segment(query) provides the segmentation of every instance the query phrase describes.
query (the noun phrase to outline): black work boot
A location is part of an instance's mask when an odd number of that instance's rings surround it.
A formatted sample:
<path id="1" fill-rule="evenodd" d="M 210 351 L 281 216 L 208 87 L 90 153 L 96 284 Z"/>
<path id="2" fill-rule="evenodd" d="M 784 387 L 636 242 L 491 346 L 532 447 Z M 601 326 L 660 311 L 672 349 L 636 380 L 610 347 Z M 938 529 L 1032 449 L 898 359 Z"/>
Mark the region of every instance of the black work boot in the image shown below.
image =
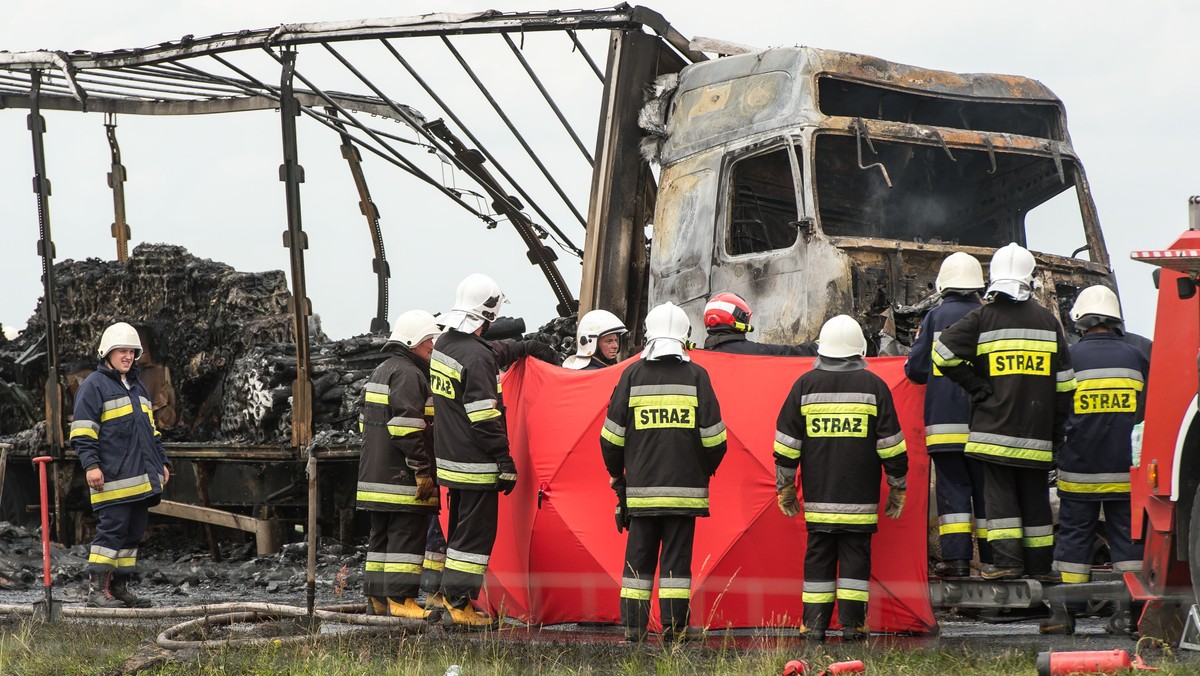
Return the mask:
<path id="1" fill-rule="evenodd" d="M 939 576 L 944 577 L 968 577 L 970 574 L 970 562 L 966 560 L 948 560 L 937 563 L 934 567 L 934 573 Z"/>
<path id="2" fill-rule="evenodd" d="M 86 602 L 86 607 L 101 608 L 123 608 L 127 606 L 112 595 L 109 584 L 112 573 L 91 571 L 89 575 L 89 589 Z"/>
<path id="3" fill-rule="evenodd" d="M 1051 606 L 1051 616 L 1039 624 L 1039 632 L 1043 634 L 1062 635 L 1073 635 L 1075 630 L 1075 619 L 1074 614 L 1066 608 L 1060 605 Z"/>
<path id="4" fill-rule="evenodd" d="M 826 627 L 811 627 L 801 624 L 798 630 L 798 637 L 803 640 L 814 642 L 824 642 L 826 639 Z"/>
<path id="5" fill-rule="evenodd" d="M 645 643 L 648 635 L 647 629 L 644 627 L 640 628 L 632 627 L 624 627 L 624 643 L 633 644 L 640 644 Z"/>
<path id="6" fill-rule="evenodd" d="M 142 598 L 137 596 L 130 591 L 127 586 L 130 574 L 112 573 L 109 584 L 109 591 L 112 597 L 120 601 L 128 608 L 149 608 L 154 604 L 147 598 Z"/>
<path id="7" fill-rule="evenodd" d="M 844 625 L 842 629 L 842 635 L 843 641 L 862 641 L 870 638 L 870 628 L 864 623 L 860 625 Z"/>
<path id="8" fill-rule="evenodd" d="M 662 635 L 664 644 L 679 642 L 687 642 L 700 641 L 704 639 L 705 633 L 703 629 L 691 626 L 677 627 L 669 627 L 665 627 Z"/>

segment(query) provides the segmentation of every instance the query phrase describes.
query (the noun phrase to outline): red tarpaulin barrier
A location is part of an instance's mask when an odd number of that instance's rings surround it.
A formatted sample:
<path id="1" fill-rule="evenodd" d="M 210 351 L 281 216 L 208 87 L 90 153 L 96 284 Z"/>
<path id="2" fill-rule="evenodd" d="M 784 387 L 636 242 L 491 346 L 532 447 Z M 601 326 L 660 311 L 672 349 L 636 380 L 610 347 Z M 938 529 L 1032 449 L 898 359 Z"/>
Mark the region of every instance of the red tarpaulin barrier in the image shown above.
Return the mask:
<path id="1" fill-rule="evenodd" d="M 618 601 L 626 537 L 613 526 L 615 501 L 601 457 L 599 438 L 610 396 L 623 369 L 633 360 L 599 371 L 571 371 L 526 358 L 504 376 L 503 387 L 512 452 L 519 470 L 519 484 L 510 496 L 501 496 L 498 536 L 488 570 L 484 600 L 489 609 L 535 624 L 619 621 Z M 813 359 L 730 355 L 696 350 L 690 354 L 711 376 L 728 430 L 728 453 L 710 485 L 711 517 L 698 519 L 693 562 L 692 624 L 712 628 L 799 625 L 806 535 L 803 518 L 787 519 L 776 508 L 772 451 L 778 410 L 797 377 L 811 368 Z M 904 378 L 902 357 L 870 358 L 869 368 L 891 387 L 906 438 L 909 456 L 908 499 L 903 518 L 892 521 L 881 514 L 879 532 L 873 537 L 869 624 L 874 631 L 927 633 L 936 630 L 929 594 L 927 572 L 928 457 L 925 452 L 922 415 L 923 389 Z M 657 602 L 651 606 L 657 623 Z"/>

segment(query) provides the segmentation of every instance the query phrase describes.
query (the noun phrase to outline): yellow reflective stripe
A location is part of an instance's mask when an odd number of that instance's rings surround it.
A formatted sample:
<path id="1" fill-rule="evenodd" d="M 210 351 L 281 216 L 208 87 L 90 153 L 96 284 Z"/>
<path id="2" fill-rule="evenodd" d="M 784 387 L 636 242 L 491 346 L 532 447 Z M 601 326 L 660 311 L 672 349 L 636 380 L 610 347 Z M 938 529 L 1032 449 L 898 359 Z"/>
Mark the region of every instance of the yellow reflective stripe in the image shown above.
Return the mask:
<path id="1" fill-rule="evenodd" d="M 976 528 L 975 533 L 976 537 L 986 539 L 989 531 L 985 528 Z"/>
<path id="2" fill-rule="evenodd" d="M 1085 583 L 1090 581 L 1090 573 L 1081 573 L 1061 572 L 1061 578 L 1064 583 Z"/>
<path id="3" fill-rule="evenodd" d="M 461 373 L 452 367 L 434 358 L 430 362 L 430 366 L 431 370 L 445 375 L 455 380 L 461 380 Z"/>
<path id="4" fill-rule="evenodd" d="M 494 484 L 498 479 L 499 473 L 466 473 L 440 468 L 437 469 L 437 475 L 439 479 L 453 482 L 477 484 Z"/>
<path id="5" fill-rule="evenodd" d="M 122 568 L 136 567 L 136 557 L 126 557 L 112 558 L 96 553 L 90 553 L 88 560 L 91 563 L 96 563 L 102 565 L 107 565 Z"/>
<path id="6" fill-rule="evenodd" d="M 427 417 L 432 417 L 434 414 L 434 406 L 424 406 L 424 415 Z"/>
<path id="7" fill-rule="evenodd" d="M 899 443 L 882 449 L 878 449 L 877 453 L 879 458 L 885 460 L 906 452 L 906 442 L 902 439 Z"/>
<path id="8" fill-rule="evenodd" d="M 987 532 L 987 539 L 989 542 L 998 540 L 1019 539 L 1022 537 L 1022 528 L 1018 527 L 1014 528 L 989 529 Z"/>
<path id="9" fill-rule="evenodd" d="M 74 439 L 78 437 L 89 437 L 94 439 L 98 439 L 98 435 L 96 431 L 90 428 L 80 427 L 81 428 L 72 429 L 69 436 L 69 439 Z"/>
<path id="10" fill-rule="evenodd" d="M 365 566 L 366 572 L 398 573 L 407 574 L 421 574 L 421 564 L 411 563 L 366 561 Z"/>
<path id="11" fill-rule="evenodd" d="M 470 422 L 480 422 L 486 420 L 492 419 L 502 416 L 501 412 L 498 409 L 492 408 L 469 412 L 467 416 Z"/>
<path id="12" fill-rule="evenodd" d="M 1080 390 L 1098 389 L 1133 389 L 1140 392 L 1144 387 L 1144 382 L 1130 378 L 1092 378 L 1094 379 L 1077 380 L 1077 385 Z"/>
<path id="13" fill-rule="evenodd" d="M 1054 545 L 1054 536 L 1052 535 L 1029 537 L 1022 537 L 1022 542 L 1025 547 L 1046 547 Z"/>
<path id="14" fill-rule="evenodd" d="M 1128 493 L 1132 490 L 1130 482 L 1118 483 L 1080 483 L 1064 481 L 1060 479 L 1057 484 L 1060 490 L 1067 492 L 1090 494 Z"/>
<path id="15" fill-rule="evenodd" d="M 1028 339 L 1003 339 L 980 343 L 975 351 L 980 355 L 999 351 L 1023 351 L 1053 353 L 1057 353 L 1057 342 Z"/>
<path id="16" fill-rule="evenodd" d="M 877 415 L 877 406 L 873 404 L 842 402 L 834 403 L 818 403 L 801 405 L 801 414 L 807 416 L 812 415 L 835 414 L 856 414 Z"/>
<path id="17" fill-rule="evenodd" d="M 939 525 L 939 534 L 944 535 L 961 533 L 968 534 L 972 533 L 972 524 L 967 522 L 963 522 L 959 523 L 951 523 Z"/>
<path id="18" fill-rule="evenodd" d="M 838 588 L 836 592 L 836 597 L 843 600 L 854 601 L 867 602 L 869 597 L 869 592 L 860 590 Z"/>
<path id="19" fill-rule="evenodd" d="M 698 397 L 690 395 L 647 395 L 631 396 L 628 404 L 630 408 L 671 406 L 698 407 Z"/>
<path id="20" fill-rule="evenodd" d="M 152 492 L 150 481 L 125 488 L 118 489 L 110 491 L 103 491 L 92 494 L 90 500 L 93 505 L 117 499 Z"/>
<path id="21" fill-rule="evenodd" d="M 943 357 L 935 350 L 932 353 L 932 360 L 936 370 L 939 369 L 953 367 L 962 364 L 963 360 L 957 357 L 948 359 Z"/>
<path id="22" fill-rule="evenodd" d="M 622 587 L 620 593 L 621 598 L 625 598 L 637 600 L 643 600 L 648 601 L 651 597 L 651 590 L 642 590 Z"/>
<path id="23" fill-rule="evenodd" d="M 926 436 L 926 446 L 946 444 L 964 444 L 968 442 L 969 433 L 952 434 L 934 434 Z"/>
<path id="24" fill-rule="evenodd" d="M 368 403 L 388 405 L 389 401 L 389 395 L 384 393 L 380 393 L 368 391 L 364 393 L 366 402 Z"/>
<path id="25" fill-rule="evenodd" d="M 835 600 L 835 594 L 831 592 L 802 592 L 802 602 L 808 604 L 833 603 Z"/>
<path id="26" fill-rule="evenodd" d="M 1007 458 L 1020 459 L 1041 462 L 1050 462 L 1052 458 L 1052 451 L 1009 447 L 1000 445 L 975 442 L 968 442 L 963 452 L 970 454 L 976 454 Z"/>
<path id="27" fill-rule="evenodd" d="M 422 431 L 423 428 L 389 425 L 387 428 L 390 435 L 394 437 L 402 437 L 413 433 Z"/>
<path id="28" fill-rule="evenodd" d="M 799 459 L 801 456 L 801 450 L 790 447 L 778 441 L 774 441 L 774 451 L 778 453 L 782 456 L 791 459 Z"/>
<path id="29" fill-rule="evenodd" d="M 866 525 L 878 523 L 878 513 L 864 514 L 851 514 L 820 512 L 804 512 L 804 520 L 816 523 L 849 524 Z"/>
<path id="30" fill-rule="evenodd" d="M 690 599 L 691 595 L 691 590 L 688 588 L 666 587 L 659 587 L 659 599 Z"/>
<path id="31" fill-rule="evenodd" d="M 448 558 L 445 564 L 445 569 L 452 570 L 477 575 L 483 575 L 486 573 L 487 565 L 457 560 Z"/>
<path id="32" fill-rule="evenodd" d="M 423 567 L 432 570 L 440 571 L 444 570 L 445 566 L 444 562 L 425 559 L 423 563 Z"/>
<path id="33" fill-rule="evenodd" d="M 129 404 L 110 410 L 102 412 L 100 422 L 106 422 L 106 421 L 132 414 L 133 410 L 132 404 Z"/>
<path id="34" fill-rule="evenodd" d="M 707 508 L 709 504 L 708 498 L 670 497 L 628 497 L 626 503 L 628 508 Z"/>
<path id="35" fill-rule="evenodd" d="M 424 506 L 438 506 L 438 500 L 436 497 L 424 500 L 418 500 L 415 495 L 407 495 L 390 493 L 367 491 L 356 491 L 356 501 L 394 504 Z"/>
<path id="36" fill-rule="evenodd" d="M 704 447 L 711 447 L 716 446 L 727 441 L 727 434 L 726 430 L 722 430 L 721 432 L 710 437 L 702 437 L 701 442 Z"/>
<path id="37" fill-rule="evenodd" d="M 1073 391 L 1077 389 L 1077 381 L 1073 378 L 1063 382 L 1056 382 L 1056 392 L 1060 393 L 1065 392 Z"/>
<path id="38" fill-rule="evenodd" d="M 606 427 L 601 430 L 602 438 L 617 446 L 623 447 L 625 444 L 625 437 L 615 434 Z"/>

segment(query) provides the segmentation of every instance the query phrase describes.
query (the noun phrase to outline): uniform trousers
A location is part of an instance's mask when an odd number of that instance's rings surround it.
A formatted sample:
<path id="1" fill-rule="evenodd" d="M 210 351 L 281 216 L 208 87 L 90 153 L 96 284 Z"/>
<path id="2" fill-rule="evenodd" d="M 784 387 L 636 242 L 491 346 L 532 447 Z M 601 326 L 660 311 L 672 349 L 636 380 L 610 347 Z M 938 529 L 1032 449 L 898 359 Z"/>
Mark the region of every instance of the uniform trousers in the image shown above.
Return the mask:
<path id="1" fill-rule="evenodd" d="M 829 627 L 835 600 L 837 601 L 839 622 L 844 627 L 865 627 L 871 567 L 871 533 L 838 531 L 830 532 L 809 530 L 804 565 L 803 602 L 803 623 L 807 628 L 823 630 Z"/>
<path id="2" fill-rule="evenodd" d="M 939 542 L 942 561 L 971 560 L 973 555 L 972 532 L 978 539 L 980 561 L 985 564 L 992 563 L 991 548 L 986 539 L 985 483 L 983 463 L 956 451 L 944 451 L 929 454 L 936 470 L 936 498 L 939 528 Z"/>
<path id="3" fill-rule="evenodd" d="M 416 597 L 422 571 L 428 514 L 399 511 L 370 511 L 370 522 L 371 527 L 365 564 L 364 593 L 372 597 L 388 597 L 398 600 Z"/>
<path id="4" fill-rule="evenodd" d="M 649 621 L 651 595 L 656 571 L 658 575 L 660 611 L 663 627 L 681 631 L 688 626 L 690 609 L 691 569 L 696 516 L 633 516 L 629 521 L 627 544 L 622 581 L 620 608 L 622 624 L 628 629 L 644 631 Z"/>
<path id="5" fill-rule="evenodd" d="M 1142 570 L 1143 554 L 1143 544 L 1131 541 L 1131 508 L 1128 496 L 1118 500 L 1076 500 L 1062 497 L 1059 509 L 1059 528 L 1054 550 L 1054 569 L 1060 572 L 1065 584 L 1089 582 L 1095 557 L 1095 545 L 1100 513 L 1103 508 L 1108 546 L 1114 572 L 1138 572 Z M 1067 606 L 1074 610 L 1082 610 L 1086 605 L 1086 599 L 1073 599 Z"/>
<path id="6" fill-rule="evenodd" d="M 1049 499 L 1048 470 L 1016 467 L 984 461 L 985 473 L 985 494 L 988 536 L 988 541 L 992 548 L 993 562 L 997 567 L 1021 570 L 1028 575 L 1045 575 L 1050 573 L 1054 542 L 1052 514 Z"/>
<path id="7" fill-rule="evenodd" d="M 445 564 L 447 543 L 438 516 L 434 514 L 429 516 L 428 521 L 423 568 L 420 583 L 420 591 L 426 594 L 436 594 L 440 589 Z"/>
<path id="8" fill-rule="evenodd" d="M 138 546 L 147 528 L 148 520 L 149 499 L 135 501 L 93 508 L 98 519 L 95 536 L 89 551 L 88 573 L 96 573 L 113 571 L 122 574 L 133 573 L 136 569 Z"/>
<path id="9" fill-rule="evenodd" d="M 479 490 L 469 490 L 450 488 L 448 492 L 449 502 L 449 521 L 445 565 L 442 577 L 441 590 L 447 601 L 457 608 L 465 608 L 471 599 L 476 599 L 482 586 L 493 546 L 495 541 L 498 515 L 498 494 L 495 489 Z"/>

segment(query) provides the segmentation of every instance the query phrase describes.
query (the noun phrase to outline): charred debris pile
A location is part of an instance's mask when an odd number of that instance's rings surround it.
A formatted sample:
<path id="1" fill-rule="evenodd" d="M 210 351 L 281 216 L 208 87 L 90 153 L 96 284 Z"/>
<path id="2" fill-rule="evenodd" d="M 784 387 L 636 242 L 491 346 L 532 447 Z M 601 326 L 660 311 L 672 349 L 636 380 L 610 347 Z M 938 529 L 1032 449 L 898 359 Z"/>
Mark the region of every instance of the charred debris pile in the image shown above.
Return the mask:
<path id="1" fill-rule="evenodd" d="M 296 375 L 293 321 L 287 307 L 291 296 L 284 272 L 243 273 L 219 262 L 198 258 L 177 245 L 143 244 L 135 248 L 127 263 L 95 259 L 63 261 L 55 266 L 59 313 L 58 346 L 65 413 L 69 421 L 73 393 L 96 365 L 96 345 L 106 325 L 123 320 L 137 327 L 145 350 L 139 366 L 154 403 L 156 421 L 166 441 L 268 444 L 288 444 L 291 436 L 291 386 Z M 387 356 L 380 351 L 387 336 L 369 334 L 336 341 L 328 340 L 315 316 L 310 327 L 315 430 L 321 444 L 357 443 L 355 422 L 362 389 L 372 370 Z M 42 443 L 42 394 L 46 376 L 45 326 L 40 306 L 20 336 L 10 341 L 0 336 L 0 440 L 12 443 L 16 451 L 31 451 Z M 574 317 L 554 320 L 542 329 L 541 339 L 562 349 L 573 340 Z"/>

